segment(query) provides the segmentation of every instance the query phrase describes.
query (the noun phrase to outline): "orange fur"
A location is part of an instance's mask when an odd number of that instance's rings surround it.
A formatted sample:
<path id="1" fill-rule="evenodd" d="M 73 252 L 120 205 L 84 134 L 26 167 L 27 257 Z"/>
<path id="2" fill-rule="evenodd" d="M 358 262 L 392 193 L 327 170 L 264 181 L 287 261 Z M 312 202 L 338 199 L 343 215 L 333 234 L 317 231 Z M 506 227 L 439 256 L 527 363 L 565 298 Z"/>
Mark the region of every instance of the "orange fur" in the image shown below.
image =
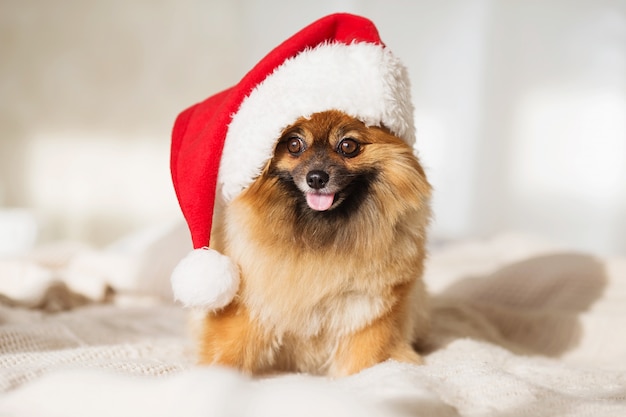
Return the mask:
<path id="1" fill-rule="evenodd" d="M 210 313 L 203 319 L 200 341 L 200 362 L 230 366 L 255 374 L 277 370 L 298 371 L 338 376 L 351 374 L 388 359 L 421 363 L 421 358 L 410 346 L 416 339 L 423 338 L 428 328 L 428 310 L 426 293 L 421 278 L 425 253 L 425 233 L 430 214 L 429 205 L 430 188 L 420 164 L 409 146 L 382 127 L 367 127 L 361 122 L 338 111 L 325 111 L 299 120 L 284 131 L 276 146 L 275 153 L 258 178 L 231 203 L 215 213 L 216 220 L 212 236 L 214 247 L 232 258 L 240 268 L 242 283 L 236 300 L 223 310 Z M 322 213 L 307 208 L 303 195 L 295 184 L 308 170 L 322 168 L 330 173 L 329 190 L 337 184 L 339 191 L 332 208 Z M 338 153 L 338 144 L 346 136 L 361 144 L 358 154 L 347 157 Z M 288 151 L 288 142 L 295 137 L 301 140 L 305 150 L 296 156 Z"/>

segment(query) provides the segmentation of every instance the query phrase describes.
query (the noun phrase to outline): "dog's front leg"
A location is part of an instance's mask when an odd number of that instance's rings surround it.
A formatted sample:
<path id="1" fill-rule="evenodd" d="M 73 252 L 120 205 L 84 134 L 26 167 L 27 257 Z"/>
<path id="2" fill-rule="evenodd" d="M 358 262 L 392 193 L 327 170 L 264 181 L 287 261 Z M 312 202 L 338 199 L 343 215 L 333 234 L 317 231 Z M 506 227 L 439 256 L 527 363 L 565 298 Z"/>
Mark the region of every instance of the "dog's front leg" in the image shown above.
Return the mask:
<path id="1" fill-rule="evenodd" d="M 334 377 L 338 377 L 350 375 L 389 359 L 416 364 L 423 364 L 422 358 L 400 334 L 394 312 L 392 311 L 354 333 L 345 336 L 340 341 L 328 373 Z"/>
<path id="2" fill-rule="evenodd" d="M 270 367 L 274 360 L 274 353 L 272 348 L 271 337 L 257 322 L 251 319 L 248 310 L 242 305 L 234 302 L 222 310 L 208 314 L 204 320 L 199 349 L 200 364 L 209 365 L 220 365 L 235 368 L 250 374 L 257 374 Z"/>

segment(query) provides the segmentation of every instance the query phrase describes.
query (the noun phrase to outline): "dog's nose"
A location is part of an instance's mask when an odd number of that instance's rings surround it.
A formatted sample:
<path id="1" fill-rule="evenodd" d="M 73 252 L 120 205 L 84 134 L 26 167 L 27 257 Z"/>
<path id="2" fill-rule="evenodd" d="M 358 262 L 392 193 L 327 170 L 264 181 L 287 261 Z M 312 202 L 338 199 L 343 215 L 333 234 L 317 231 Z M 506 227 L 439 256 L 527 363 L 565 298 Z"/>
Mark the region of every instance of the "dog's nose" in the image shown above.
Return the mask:
<path id="1" fill-rule="evenodd" d="M 307 183 L 311 188 L 316 189 L 321 189 L 325 187 L 329 180 L 329 175 L 325 171 L 317 170 L 312 171 L 308 172 L 306 177 Z"/>

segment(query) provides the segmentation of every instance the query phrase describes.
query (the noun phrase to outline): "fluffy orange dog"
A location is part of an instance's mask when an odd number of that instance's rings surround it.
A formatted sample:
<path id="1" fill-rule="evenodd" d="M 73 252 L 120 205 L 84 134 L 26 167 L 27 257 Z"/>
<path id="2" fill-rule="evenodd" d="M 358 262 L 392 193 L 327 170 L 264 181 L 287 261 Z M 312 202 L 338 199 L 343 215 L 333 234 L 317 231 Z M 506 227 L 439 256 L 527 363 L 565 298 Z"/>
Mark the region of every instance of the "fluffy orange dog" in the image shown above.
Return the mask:
<path id="1" fill-rule="evenodd" d="M 298 371 L 335 376 L 349 375 L 388 359 L 421 364 L 421 358 L 412 348 L 412 343 L 424 336 L 428 326 L 427 296 L 421 278 L 425 253 L 425 231 L 429 218 L 430 187 L 419 163 L 409 146 L 383 127 L 368 127 L 358 120 L 338 111 L 325 111 L 300 119 L 284 130 L 276 145 L 273 158 L 269 160 L 259 177 L 221 212 L 216 213 L 212 246 L 230 257 L 240 267 L 241 285 L 236 299 L 224 309 L 209 313 L 203 319 L 200 337 L 201 363 L 225 365 L 256 374 L 279 370 Z"/>

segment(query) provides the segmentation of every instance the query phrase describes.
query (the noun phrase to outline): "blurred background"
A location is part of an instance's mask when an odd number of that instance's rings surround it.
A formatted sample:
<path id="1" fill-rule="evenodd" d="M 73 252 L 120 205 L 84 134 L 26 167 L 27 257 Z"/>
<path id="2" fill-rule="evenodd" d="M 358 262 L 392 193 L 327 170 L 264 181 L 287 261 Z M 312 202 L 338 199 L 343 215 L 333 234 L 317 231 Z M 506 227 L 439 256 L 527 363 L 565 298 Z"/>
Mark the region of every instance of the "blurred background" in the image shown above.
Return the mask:
<path id="1" fill-rule="evenodd" d="M 626 0 L 430 0 L 318 0 L 311 2 L 272 0 L 0 0 L 0 254 L 13 253 L 55 240 L 77 240 L 101 247 L 144 228 L 182 220 L 169 176 L 169 135 L 175 116 L 183 109 L 235 83 L 272 48 L 315 19 L 332 12 L 345 11 L 365 15 L 376 22 L 383 40 L 409 68 L 415 105 L 419 152 L 435 190 L 432 236 L 437 241 L 484 237 L 510 231 L 534 234 L 584 250 L 610 254 L 626 254 Z"/>

